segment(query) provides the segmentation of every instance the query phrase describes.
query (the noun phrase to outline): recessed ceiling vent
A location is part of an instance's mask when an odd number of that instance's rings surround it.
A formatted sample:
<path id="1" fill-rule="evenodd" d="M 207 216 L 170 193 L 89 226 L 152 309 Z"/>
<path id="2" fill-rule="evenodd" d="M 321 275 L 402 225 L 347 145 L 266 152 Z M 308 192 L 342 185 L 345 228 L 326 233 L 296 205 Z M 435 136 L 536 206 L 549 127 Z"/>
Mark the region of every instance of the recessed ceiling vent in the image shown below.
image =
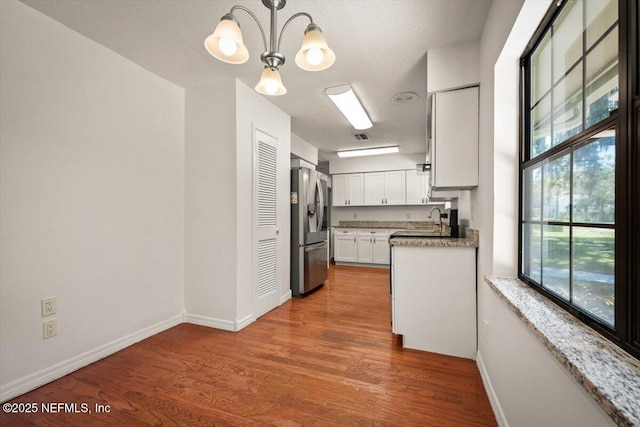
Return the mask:
<path id="1" fill-rule="evenodd" d="M 358 133 L 360 134 L 355 134 L 353 135 L 354 137 L 357 141 L 368 140 L 370 139 L 368 135 L 364 133 Z"/>
<path id="2" fill-rule="evenodd" d="M 411 92 L 404 92 L 396 94 L 392 98 L 392 102 L 395 104 L 402 104 L 409 103 L 415 101 L 418 97 L 417 93 Z"/>

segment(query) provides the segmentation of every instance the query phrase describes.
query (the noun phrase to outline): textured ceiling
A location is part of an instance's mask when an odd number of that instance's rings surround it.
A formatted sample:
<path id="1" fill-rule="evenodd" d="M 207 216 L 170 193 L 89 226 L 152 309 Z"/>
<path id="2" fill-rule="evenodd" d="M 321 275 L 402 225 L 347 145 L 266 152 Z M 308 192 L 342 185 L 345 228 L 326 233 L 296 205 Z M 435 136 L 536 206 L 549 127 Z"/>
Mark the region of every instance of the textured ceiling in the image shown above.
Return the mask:
<path id="1" fill-rule="evenodd" d="M 296 19 L 288 27 L 281 45 L 281 51 L 288 60 L 281 69 L 283 82 L 289 91 L 285 96 L 268 98 L 292 117 L 292 131 L 319 148 L 321 157 L 332 160 L 337 149 L 399 144 L 403 153 L 424 152 L 426 77 L 426 50 L 479 39 L 490 5 L 490 0 L 289 0 L 286 7 L 278 13 L 278 29 L 295 12 L 308 12 L 322 29 L 337 58 L 332 68 L 321 72 L 306 72 L 298 68 L 293 61 L 307 23 L 303 18 Z M 210 56 L 203 47 L 204 40 L 213 30 L 221 17 L 237 4 L 247 7 L 257 15 L 267 32 L 269 24 L 269 12 L 259 0 L 210 1 L 194 0 L 21 0 L 25 3 L 158 75 L 185 88 L 227 77 L 235 77 L 251 87 L 255 87 L 262 67 L 259 58 L 263 48 L 258 27 L 244 11 L 236 12 L 250 56 L 249 62 L 241 65 L 225 64 Z M 356 133 L 324 94 L 324 88 L 346 83 L 351 84 L 371 116 L 374 126 L 365 132 L 372 138 L 366 142 L 357 142 L 351 134 Z M 421 96 L 414 103 L 399 105 L 391 103 L 392 95 L 405 91 L 415 92 Z"/>

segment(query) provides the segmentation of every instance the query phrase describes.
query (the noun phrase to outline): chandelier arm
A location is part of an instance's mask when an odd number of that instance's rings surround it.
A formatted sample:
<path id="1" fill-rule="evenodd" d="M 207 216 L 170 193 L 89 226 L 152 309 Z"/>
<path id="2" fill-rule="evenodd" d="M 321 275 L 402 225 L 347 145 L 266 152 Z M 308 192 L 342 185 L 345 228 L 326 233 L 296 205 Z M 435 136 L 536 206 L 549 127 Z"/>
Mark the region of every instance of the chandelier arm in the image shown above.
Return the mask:
<path id="1" fill-rule="evenodd" d="M 249 14 L 254 20 L 257 24 L 260 30 L 263 42 L 264 49 L 265 51 L 267 50 L 267 46 L 266 37 L 264 30 L 260 22 L 254 13 L 244 6 L 236 5 L 235 7 L 234 5 L 229 13 L 233 15 L 234 10 L 242 10 Z"/>
<path id="2" fill-rule="evenodd" d="M 307 17 L 310 21 L 310 23 L 313 23 L 313 20 L 311 16 L 307 13 L 303 12 L 299 12 L 290 17 L 283 26 L 283 27 L 278 38 L 277 48 L 277 52 L 280 52 L 280 44 L 285 30 L 290 22 L 294 20 L 294 19 L 298 17 L 303 16 Z"/>

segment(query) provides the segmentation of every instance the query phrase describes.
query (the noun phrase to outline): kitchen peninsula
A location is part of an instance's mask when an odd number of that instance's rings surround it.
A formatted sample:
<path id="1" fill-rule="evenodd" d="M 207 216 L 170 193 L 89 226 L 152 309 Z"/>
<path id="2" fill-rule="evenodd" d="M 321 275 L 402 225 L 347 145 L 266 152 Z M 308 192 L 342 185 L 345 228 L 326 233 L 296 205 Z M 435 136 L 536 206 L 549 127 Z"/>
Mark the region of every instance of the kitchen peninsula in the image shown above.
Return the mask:
<path id="1" fill-rule="evenodd" d="M 479 242 L 478 231 L 467 228 L 463 238 L 441 237 L 394 237 L 390 239 L 391 254 L 392 308 L 392 325 L 394 334 L 403 335 L 403 347 L 467 358 L 475 359 L 477 346 L 476 337 L 476 252 Z"/>

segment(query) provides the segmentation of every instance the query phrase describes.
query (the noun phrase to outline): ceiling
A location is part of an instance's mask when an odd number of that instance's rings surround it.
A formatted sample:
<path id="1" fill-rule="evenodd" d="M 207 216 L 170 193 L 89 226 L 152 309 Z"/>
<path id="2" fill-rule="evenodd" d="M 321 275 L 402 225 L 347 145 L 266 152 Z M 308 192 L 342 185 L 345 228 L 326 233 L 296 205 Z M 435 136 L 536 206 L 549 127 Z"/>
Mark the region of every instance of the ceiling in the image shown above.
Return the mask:
<path id="1" fill-rule="evenodd" d="M 296 66 L 293 60 L 308 21 L 299 17 L 288 26 L 281 43 L 281 52 L 288 58 L 280 71 L 288 92 L 285 96 L 267 98 L 292 117 L 292 131 L 319 149 L 321 159 L 333 160 L 337 149 L 399 144 L 402 153 L 425 152 L 426 50 L 480 39 L 491 0 L 290 0 L 278 14 L 278 29 L 295 12 L 308 12 L 322 29 L 337 58 L 332 68 L 319 72 L 306 72 Z M 258 17 L 268 33 L 269 13 L 260 0 L 22 0 L 23 2 L 152 72 L 182 87 L 186 88 L 233 76 L 253 88 L 257 82 L 262 68 L 259 57 L 263 49 L 261 37 L 256 23 L 243 11 L 236 12 L 250 56 L 244 65 L 223 64 L 204 50 L 204 39 L 212 33 L 220 18 L 237 4 L 247 7 Z M 324 88 L 350 83 L 367 110 L 374 124 L 373 128 L 365 131 L 370 137 L 370 141 L 356 141 L 352 134 L 357 133 L 324 94 Z M 416 92 L 420 98 L 409 104 L 395 104 L 390 100 L 394 94 L 406 91 Z"/>

